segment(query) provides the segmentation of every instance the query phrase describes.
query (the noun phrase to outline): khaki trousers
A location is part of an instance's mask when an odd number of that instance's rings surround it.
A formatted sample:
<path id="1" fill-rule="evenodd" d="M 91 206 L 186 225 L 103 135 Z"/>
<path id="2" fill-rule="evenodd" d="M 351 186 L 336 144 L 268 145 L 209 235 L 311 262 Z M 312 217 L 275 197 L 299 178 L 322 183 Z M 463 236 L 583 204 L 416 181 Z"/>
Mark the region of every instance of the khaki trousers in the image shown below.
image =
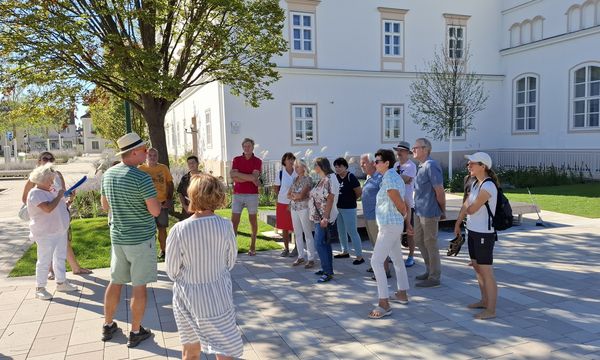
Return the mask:
<path id="1" fill-rule="evenodd" d="M 438 233 L 438 224 L 440 217 L 426 218 L 428 217 L 415 216 L 414 221 L 414 237 L 416 246 L 418 247 L 420 251 L 426 266 L 426 273 L 429 275 L 428 279 L 436 280 L 440 280 L 441 274 L 441 263 L 437 239 Z"/>

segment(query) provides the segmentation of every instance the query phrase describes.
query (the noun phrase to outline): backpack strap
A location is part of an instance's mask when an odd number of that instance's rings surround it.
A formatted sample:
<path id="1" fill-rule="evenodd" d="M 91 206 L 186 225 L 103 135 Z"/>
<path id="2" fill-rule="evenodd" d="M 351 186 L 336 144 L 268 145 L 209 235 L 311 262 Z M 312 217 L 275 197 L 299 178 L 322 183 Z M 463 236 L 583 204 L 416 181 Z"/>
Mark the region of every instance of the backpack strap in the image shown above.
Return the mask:
<path id="1" fill-rule="evenodd" d="M 281 170 L 279 171 L 279 175 L 280 185 L 282 181 L 283 170 Z"/>
<path id="2" fill-rule="evenodd" d="M 494 216 L 492 212 L 491 211 L 489 204 L 489 201 L 486 201 L 485 204 L 488 214 L 488 230 L 491 230 L 493 217 Z M 481 190 L 481 188 L 485 182 L 490 181 L 493 183 L 493 181 L 492 179 L 488 177 L 481 183 L 480 188 Z M 476 181 L 475 181 L 474 185 L 478 182 Z"/>

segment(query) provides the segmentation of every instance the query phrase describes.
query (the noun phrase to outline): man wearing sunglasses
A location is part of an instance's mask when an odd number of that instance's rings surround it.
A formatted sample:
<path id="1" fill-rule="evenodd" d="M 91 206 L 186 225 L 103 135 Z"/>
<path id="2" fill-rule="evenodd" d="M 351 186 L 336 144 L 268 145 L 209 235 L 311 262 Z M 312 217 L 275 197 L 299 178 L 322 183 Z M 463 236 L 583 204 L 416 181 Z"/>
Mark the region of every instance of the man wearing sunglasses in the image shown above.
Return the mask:
<path id="1" fill-rule="evenodd" d="M 432 149 L 431 142 L 425 138 L 418 138 L 412 148 L 413 156 L 419 163 L 415 180 L 414 196 L 415 208 L 414 229 L 414 239 L 421 253 L 426 266 L 426 272 L 415 279 L 420 280 L 416 285 L 418 287 L 434 287 L 440 285 L 441 271 L 441 262 L 437 240 L 439 220 L 445 219 L 446 200 L 443 184 L 443 176 L 441 167 L 438 162 L 432 159 L 430 155 Z"/>

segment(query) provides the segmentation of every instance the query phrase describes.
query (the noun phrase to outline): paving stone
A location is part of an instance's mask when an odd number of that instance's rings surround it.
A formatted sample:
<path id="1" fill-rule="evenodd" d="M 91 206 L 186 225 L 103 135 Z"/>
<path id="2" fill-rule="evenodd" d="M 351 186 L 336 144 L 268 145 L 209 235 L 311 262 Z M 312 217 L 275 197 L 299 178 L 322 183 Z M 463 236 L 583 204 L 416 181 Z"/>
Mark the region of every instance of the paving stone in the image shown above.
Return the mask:
<path id="1" fill-rule="evenodd" d="M 65 352 L 58 352 L 60 353 L 55 353 L 51 354 L 36 356 L 31 356 L 31 353 L 27 358 L 27 359 L 34 360 L 61 360 L 65 359 Z"/>
<path id="2" fill-rule="evenodd" d="M 66 353 L 69 341 L 69 335 L 67 332 L 66 334 L 56 335 L 45 337 L 36 337 L 33 343 L 30 351 L 28 355 L 30 357 L 57 353 L 61 353 L 64 355 Z"/>
<path id="3" fill-rule="evenodd" d="M 103 351 L 105 343 L 99 340 L 94 342 L 81 344 L 77 345 L 69 346 L 67 350 L 67 356 L 71 355 L 75 355 L 90 352 L 99 351 Z"/>
<path id="4" fill-rule="evenodd" d="M 105 359 L 104 352 L 101 350 L 97 351 L 92 351 L 90 352 L 71 355 L 67 355 L 65 359 L 66 360 L 101 360 Z"/>
<path id="5" fill-rule="evenodd" d="M 3 333 L 2 338 L 0 338 L 0 354 L 7 356 L 19 355 L 28 353 L 34 341 L 35 337 L 41 323 L 39 322 L 33 322 L 18 324 L 12 324 L 7 327 Z"/>

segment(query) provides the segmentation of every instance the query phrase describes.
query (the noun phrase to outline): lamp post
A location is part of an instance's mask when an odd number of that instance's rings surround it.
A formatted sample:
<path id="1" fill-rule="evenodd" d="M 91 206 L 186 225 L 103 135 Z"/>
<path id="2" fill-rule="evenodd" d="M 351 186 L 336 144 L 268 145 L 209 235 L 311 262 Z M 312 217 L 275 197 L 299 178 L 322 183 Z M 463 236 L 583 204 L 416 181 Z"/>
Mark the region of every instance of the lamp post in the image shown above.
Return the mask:
<path id="1" fill-rule="evenodd" d="M 132 132 L 131 111 L 129 101 L 125 101 L 124 103 L 125 111 L 126 131 L 126 133 L 128 133 Z"/>

